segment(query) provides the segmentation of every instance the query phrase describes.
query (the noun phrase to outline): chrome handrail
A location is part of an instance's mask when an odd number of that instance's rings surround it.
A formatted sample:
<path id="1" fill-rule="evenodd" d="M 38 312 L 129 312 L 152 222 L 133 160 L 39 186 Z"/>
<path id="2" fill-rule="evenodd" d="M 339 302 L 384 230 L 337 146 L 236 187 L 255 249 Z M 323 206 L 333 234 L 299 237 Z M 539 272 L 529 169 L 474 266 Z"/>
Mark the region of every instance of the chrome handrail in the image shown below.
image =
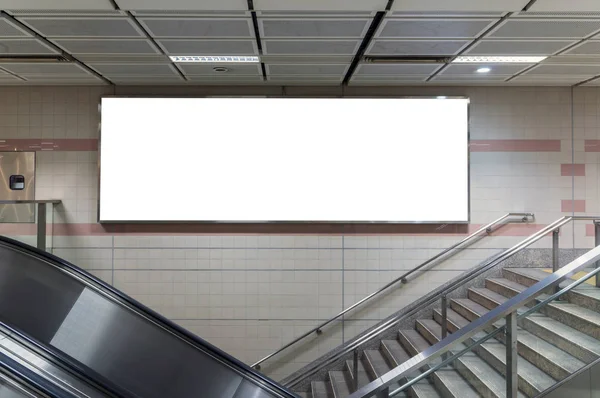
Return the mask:
<path id="1" fill-rule="evenodd" d="M 291 380 L 286 380 L 285 385 L 290 388 L 294 386 L 302 380 L 311 375 L 316 373 L 324 367 L 351 353 L 356 349 L 380 335 L 396 325 L 404 319 L 417 313 L 424 308 L 442 299 L 451 292 L 467 283 L 480 275 L 496 266 L 527 247 L 541 239 L 545 236 L 554 232 L 564 225 L 572 221 L 596 221 L 600 220 L 600 216 L 565 216 L 554 222 L 510 248 L 506 250 L 498 256 L 465 273 L 459 278 L 450 283 L 439 290 L 425 297 L 415 306 L 408 311 L 387 319 L 366 333 L 344 345 L 344 347 L 333 355 L 329 355 L 326 359 L 319 363 L 316 363 L 302 373 L 295 375 Z"/>
<path id="2" fill-rule="evenodd" d="M 562 281 L 600 259 L 600 246 L 598 246 L 505 302 L 451 335 L 445 339 L 433 345 L 418 355 L 408 360 L 399 366 L 351 394 L 348 398 L 363 398 L 370 397 L 387 389 L 393 383 L 415 371 L 447 353 L 455 346 L 464 342 L 499 320 L 514 313 L 517 320 L 516 311 L 551 288 L 558 286 Z M 600 272 L 600 269 L 596 269 L 581 279 L 547 298 L 520 316 L 527 316 L 552 300 L 566 293 L 586 280 Z M 499 333 L 507 325 L 504 325 L 453 356 L 444 359 L 441 364 L 435 367 L 444 366 L 468 351 Z M 435 370 L 429 369 L 424 376 L 421 374 L 390 394 L 382 393 L 384 397 L 395 394 L 425 377 Z M 575 217 L 565 217 L 570 223 Z"/>
<path id="3" fill-rule="evenodd" d="M 405 284 L 408 283 L 408 276 L 430 265 L 447 254 L 478 236 L 484 232 L 490 234 L 498 224 L 505 224 L 505 220 L 518 217 L 520 222 L 527 222 L 535 219 L 534 213 L 508 213 L 503 216 L 480 228 L 476 231 L 428 260 L 385 285 L 377 291 L 370 294 L 337 314 L 333 317 L 322 323 L 286 344 L 277 350 L 256 362 L 251 366 L 260 371 L 260 365 L 267 360 L 275 356 L 314 333 L 320 335 L 323 328 L 366 302 L 379 295 L 391 287 L 399 283 Z"/>

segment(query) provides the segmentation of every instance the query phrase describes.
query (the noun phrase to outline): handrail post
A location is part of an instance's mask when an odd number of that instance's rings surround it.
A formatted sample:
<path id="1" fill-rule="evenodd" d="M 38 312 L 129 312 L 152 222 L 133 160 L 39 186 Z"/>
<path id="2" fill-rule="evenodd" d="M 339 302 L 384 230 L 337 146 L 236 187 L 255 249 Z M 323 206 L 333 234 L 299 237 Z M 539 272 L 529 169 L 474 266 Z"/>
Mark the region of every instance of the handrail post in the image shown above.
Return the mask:
<path id="1" fill-rule="evenodd" d="M 37 248 L 43 251 L 46 251 L 46 203 L 38 203 L 37 205 L 38 209 L 37 214 L 38 218 L 37 233 Z"/>
<path id="2" fill-rule="evenodd" d="M 595 239 L 595 247 L 600 246 L 600 220 L 596 220 L 594 221 Z M 596 281 L 595 283 L 596 287 L 600 287 L 600 275 L 596 275 L 595 279 Z M 595 269 L 600 268 L 600 261 L 597 261 L 595 265 Z"/>
<path id="3" fill-rule="evenodd" d="M 358 376 L 358 369 L 359 353 L 358 349 L 354 349 L 353 354 L 353 392 L 357 391 L 359 387 Z"/>
<path id="4" fill-rule="evenodd" d="M 557 229 L 552 232 L 552 267 L 553 273 L 559 270 L 559 239 L 560 229 Z"/>
<path id="5" fill-rule="evenodd" d="M 552 272 L 554 273 L 558 271 L 559 269 L 559 239 L 560 229 L 558 228 L 552 232 Z M 559 291 L 559 286 L 555 286 L 555 292 Z"/>
<path id="6" fill-rule="evenodd" d="M 517 312 L 513 310 L 506 318 L 506 389 L 506 398 L 517 398 L 518 394 L 518 384 L 517 361 L 518 356 L 517 345 Z"/>
<path id="7" fill-rule="evenodd" d="M 447 337 L 448 333 L 447 309 L 448 306 L 447 301 L 447 297 L 444 293 L 441 298 L 441 310 L 442 314 L 441 335 L 441 339 L 443 340 Z M 447 353 L 442 356 L 443 361 L 447 358 Z"/>

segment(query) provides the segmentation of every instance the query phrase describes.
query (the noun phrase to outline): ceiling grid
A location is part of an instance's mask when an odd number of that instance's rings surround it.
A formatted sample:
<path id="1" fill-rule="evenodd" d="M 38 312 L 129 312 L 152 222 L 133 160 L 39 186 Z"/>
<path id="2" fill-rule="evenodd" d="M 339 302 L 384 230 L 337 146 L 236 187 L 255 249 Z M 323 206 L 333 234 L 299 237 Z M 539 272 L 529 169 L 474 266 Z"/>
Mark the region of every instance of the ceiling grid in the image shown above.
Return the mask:
<path id="1" fill-rule="evenodd" d="M 591 0 L 574 1 L 560 0 L 290 0 L 114 0 L 28 0 L 5 0 L 0 21 L 0 84 L 154 84 L 177 85 L 191 84 L 362 85 L 568 85 L 597 84 L 600 78 L 600 2 Z M 510 62 L 490 61 L 490 57 L 541 56 L 543 60 L 523 61 L 512 58 Z M 205 63 L 184 63 L 182 56 L 211 59 Z M 479 57 L 478 62 L 457 63 L 464 56 Z"/>

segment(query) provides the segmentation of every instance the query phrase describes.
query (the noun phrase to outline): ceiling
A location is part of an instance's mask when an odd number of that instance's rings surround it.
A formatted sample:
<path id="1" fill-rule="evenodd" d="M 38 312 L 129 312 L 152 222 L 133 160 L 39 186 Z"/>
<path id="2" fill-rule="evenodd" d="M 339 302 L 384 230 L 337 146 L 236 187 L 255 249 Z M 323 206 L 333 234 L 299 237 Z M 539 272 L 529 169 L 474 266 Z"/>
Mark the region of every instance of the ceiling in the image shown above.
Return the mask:
<path id="1" fill-rule="evenodd" d="M 0 55 L 11 58 L 0 62 L 0 85 L 41 84 L 188 85 L 192 84 L 287 85 L 299 84 L 354 85 L 600 85 L 600 0 L 193 0 L 2 0 L 0 19 Z M 459 55 L 490 55 L 495 56 L 540 55 L 549 57 L 539 64 L 522 64 L 378 63 L 365 62 L 365 57 L 444 57 L 450 60 Z M 225 64 L 172 63 L 169 55 L 259 55 L 261 63 Z M 68 61 L 56 62 L 15 61 L 14 56 L 45 56 L 62 54 Z M 492 69 L 488 74 L 476 73 L 483 65 Z M 215 72 L 214 67 L 226 67 L 226 72 Z"/>

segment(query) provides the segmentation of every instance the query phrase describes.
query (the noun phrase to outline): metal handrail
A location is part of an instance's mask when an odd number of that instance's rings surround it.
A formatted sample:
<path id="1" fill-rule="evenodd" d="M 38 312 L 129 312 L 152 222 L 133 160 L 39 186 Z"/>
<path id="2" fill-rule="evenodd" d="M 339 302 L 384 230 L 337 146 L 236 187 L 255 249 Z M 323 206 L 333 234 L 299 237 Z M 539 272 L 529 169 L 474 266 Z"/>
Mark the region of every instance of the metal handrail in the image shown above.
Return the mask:
<path id="1" fill-rule="evenodd" d="M 516 311 L 551 288 L 558 286 L 562 281 L 581 270 L 600 260 L 600 246 L 598 246 L 505 302 L 446 338 L 433 345 L 418 355 L 408 360 L 399 366 L 351 394 L 348 398 L 366 398 L 382 392 L 381 396 L 386 397 L 390 395 L 385 393 L 391 384 L 408 375 L 447 353 L 455 346 L 464 342 L 502 318 L 506 318 L 513 313 L 516 321 L 518 317 Z M 476 346 L 496 335 L 508 325 L 504 325 L 468 347 L 450 357 L 443 360 L 441 364 L 427 371 L 425 376 L 420 375 L 393 392 L 391 396 L 425 377 L 433 371 L 438 370 L 440 365 L 444 366 Z M 596 269 L 584 277 L 552 295 L 520 316 L 521 317 L 527 316 L 549 302 L 566 293 L 586 280 L 600 272 L 600 269 Z M 565 217 L 568 221 L 572 221 L 575 217 Z"/>
<path id="2" fill-rule="evenodd" d="M 268 355 L 256 362 L 251 366 L 260 371 L 260 364 L 273 357 L 304 339 L 314 333 L 321 335 L 323 328 L 368 301 L 384 292 L 391 287 L 399 283 L 405 284 L 408 283 L 408 277 L 414 273 L 430 265 L 447 254 L 475 238 L 484 232 L 490 234 L 498 224 L 505 224 L 506 219 L 519 218 L 520 222 L 527 222 L 535 218 L 533 213 L 508 213 L 503 216 L 480 228 L 475 232 L 429 259 L 423 263 L 390 282 L 385 285 L 377 291 L 372 293 L 345 309 L 326 321 L 322 323 L 286 344 L 274 352 Z"/>
<path id="3" fill-rule="evenodd" d="M 316 373 L 324 367 L 351 353 L 360 347 L 393 327 L 403 320 L 417 313 L 426 307 L 433 304 L 441 299 L 443 301 L 449 293 L 469 282 L 480 275 L 496 266 L 527 247 L 541 239 L 545 236 L 554 232 L 564 225 L 572 221 L 595 221 L 600 220 L 600 216 L 565 216 L 554 222 L 510 248 L 506 250 L 498 256 L 465 273 L 459 278 L 448 284 L 441 289 L 423 298 L 419 303 L 409 310 L 387 319 L 380 324 L 354 340 L 348 343 L 339 351 L 335 355 L 331 355 L 321 362 L 315 364 L 301 374 L 294 375 L 292 379 L 286 381 L 285 385 L 289 388 L 293 387 L 302 380 L 311 375 Z"/>
<path id="4" fill-rule="evenodd" d="M 405 389 L 427 377 L 431 374 L 451 363 L 461 356 L 500 334 L 506 329 L 506 324 L 500 326 L 485 336 L 472 343 L 460 351 L 451 356 L 446 358 L 437 365 L 420 374 L 395 390 L 389 394 L 390 397 L 394 396 Z M 586 281 L 600 273 L 600 268 L 597 268 L 578 280 L 542 301 L 525 312 L 517 315 L 517 320 L 525 318 L 556 299 L 565 294 Z M 554 390 L 552 386 L 549 390 Z"/>

